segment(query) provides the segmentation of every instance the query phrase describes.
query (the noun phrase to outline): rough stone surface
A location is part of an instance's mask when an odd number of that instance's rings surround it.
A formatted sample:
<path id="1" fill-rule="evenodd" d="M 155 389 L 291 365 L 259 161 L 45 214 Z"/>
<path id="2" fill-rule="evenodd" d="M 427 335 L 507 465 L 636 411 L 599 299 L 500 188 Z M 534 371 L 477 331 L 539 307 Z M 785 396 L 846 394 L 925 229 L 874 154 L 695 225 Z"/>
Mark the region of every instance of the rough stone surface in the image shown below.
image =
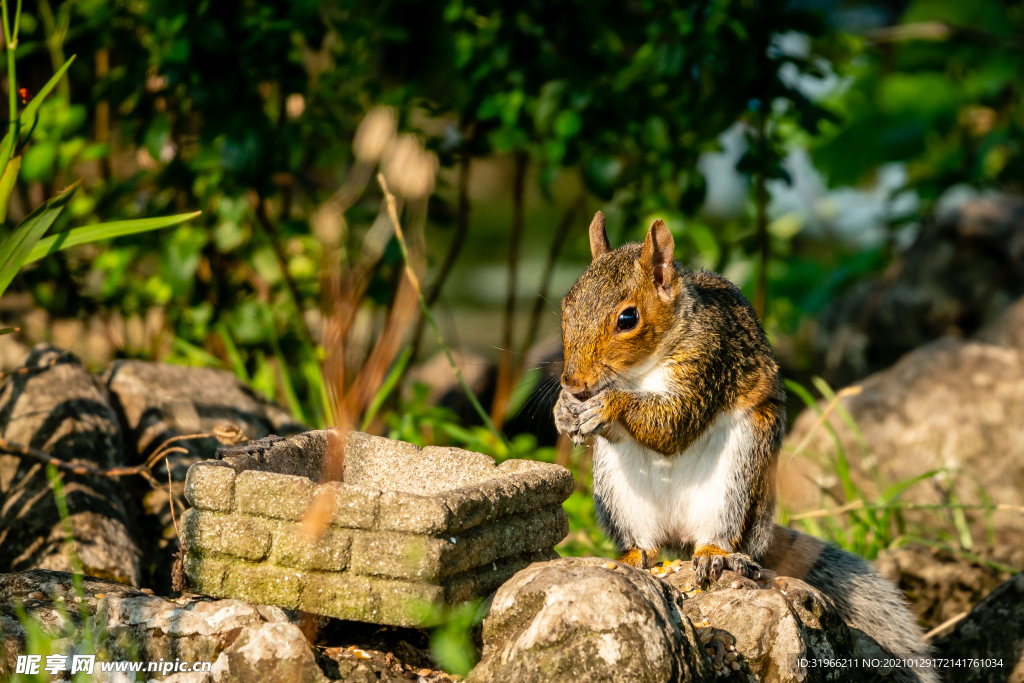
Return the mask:
<path id="1" fill-rule="evenodd" d="M 483 625 L 483 659 L 468 677 L 472 683 L 515 681 L 523 683 L 554 683 L 564 681 L 634 681 L 638 683 L 715 680 L 710 664 L 702 657 L 699 637 L 680 611 L 682 604 L 679 593 L 648 573 L 620 565 L 617 571 L 605 569 L 603 560 L 592 558 L 566 558 L 529 566 L 502 586 L 494 597 Z"/>
<path id="2" fill-rule="evenodd" d="M 882 277 L 861 283 L 846 294 L 835 298 L 821 313 L 810 335 L 815 369 L 834 385 L 842 386 L 892 365 L 903 355 L 944 335 L 969 336 L 996 320 L 1010 303 L 1024 294 L 1024 198 L 1004 196 L 973 201 L 922 225 L 914 242 L 898 256 Z"/>
<path id="3" fill-rule="evenodd" d="M 759 680 L 765 683 L 780 681 L 864 681 L 885 673 L 801 667 L 798 659 L 849 657 L 854 651 L 854 636 L 825 597 L 800 580 L 774 577 L 762 585 L 728 572 L 703 592 L 693 592 L 694 574 L 689 563 L 681 563 L 675 572 L 661 579 L 647 572 L 598 558 L 566 558 L 529 567 L 498 589 L 483 624 L 484 658 L 468 679 L 473 683 L 496 681 L 644 681 Z M 730 678 L 717 678 L 714 670 L 723 663 L 729 668 Z"/>
<path id="4" fill-rule="evenodd" d="M 881 575 L 898 585 L 907 597 L 920 624 L 928 631 L 952 618 L 969 610 L 1010 576 L 989 566 L 962 559 L 940 550 L 918 546 L 907 546 L 881 552 L 874 564 Z"/>
<path id="5" fill-rule="evenodd" d="M 318 666 L 312 648 L 298 626 L 279 608 L 253 605 L 234 600 L 211 601 L 197 596 L 173 600 L 152 596 L 116 583 L 85 577 L 82 602 L 75 606 L 76 593 L 70 573 L 39 571 L 0 575 L 0 632 L 3 636 L 0 657 L 0 678 L 12 675 L 18 654 L 25 654 L 26 633 L 15 612 L 15 599 L 23 604 L 27 616 L 39 624 L 57 654 L 96 654 L 100 660 L 212 662 L 209 674 L 147 674 L 146 678 L 217 683 L 260 681 L 287 683 L 324 683 L 328 680 Z M 95 665 L 93 681 L 127 680 L 102 671 Z M 91 649 L 87 643 L 83 631 L 106 635 Z M 29 594 L 37 591 L 44 594 L 44 599 L 30 599 Z"/>
<path id="6" fill-rule="evenodd" d="M 342 440 L 338 432 L 308 432 L 289 439 L 264 439 L 219 450 L 221 460 L 199 462 L 190 468 L 184 490 L 193 507 L 182 516 L 181 527 L 186 554 L 184 567 L 193 590 L 214 596 L 238 598 L 347 619 L 408 626 L 431 622 L 441 606 L 486 596 L 525 565 L 553 557 L 553 548 L 568 532 L 567 517 L 560 504 L 573 492 L 573 479 L 566 469 L 545 463 L 509 460 L 496 467 L 492 458 L 451 448 L 425 448 L 353 432 Z M 329 446 L 345 443 L 344 481 L 317 483 Z M 314 501 L 330 501 L 325 534 L 311 540 L 301 522 Z M 431 475 L 412 476 L 417 468 Z"/>
<path id="7" fill-rule="evenodd" d="M 195 434 L 210 434 L 216 427 L 235 426 L 249 439 L 259 439 L 272 434 L 289 435 L 307 429 L 292 420 L 284 410 L 261 397 L 229 372 L 210 368 L 197 368 L 150 362 L 118 360 L 110 364 L 100 377 L 109 390 L 115 409 L 119 411 L 129 465 L 141 462 L 170 438 Z M 135 499 L 130 502 L 142 512 L 137 521 L 146 582 L 161 592 L 171 592 L 171 571 L 179 543 L 172 524 L 171 499 L 179 512 L 185 507 L 184 482 L 189 466 L 202 459 L 214 457 L 219 443 L 214 437 L 178 441 L 173 445 L 185 449 L 187 453 L 174 452 L 153 469 L 156 479 L 166 484 L 169 465 L 173 480 L 170 497 L 166 487 L 155 490 L 134 487 Z"/>
<path id="8" fill-rule="evenodd" d="M 83 603 L 72 603 L 76 593 L 70 573 L 37 570 L 16 574 L 0 574 L 0 680 L 6 680 L 13 673 L 18 654 L 39 653 L 40 645 L 31 645 L 33 652 L 26 653 L 26 633 L 14 606 L 19 600 L 30 619 L 36 623 L 57 654 L 95 652 L 101 660 L 157 661 L 210 662 L 209 673 L 143 673 L 137 680 L 161 680 L 167 683 L 207 683 L 268 681 L 272 683 L 343 681 L 350 683 L 437 683 L 454 680 L 439 670 L 430 655 L 430 633 L 416 629 L 382 628 L 376 625 L 342 621 L 232 600 L 212 600 L 194 595 L 172 600 L 152 596 L 112 582 L 84 577 Z M 90 680 L 122 683 L 133 679 L 102 672 L 98 663 Z M 93 626 L 92 631 L 101 635 L 98 650 L 86 648 L 82 624 Z M 37 592 L 44 594 L 42 600 L 28 597 Z M 108 627 L 96 629 L 93 625 L 105 622 Z M 84 622 L 81 609 L 88 611 Z"/>
<path id="9" fill-rule="evenodd" d="M 964 619 L 957 623 L 954 629 L 934 642 L 937 657 L 969 659 L 971 666 L 942 669 L 944 680 L 959 683 L 1024 683 L 1024 573 L 1019 573 L 998 587 L 987 597 L 974 607 Z"/>
<path id="10" fill-rule="evenodd" d="M 228 371 L 209 368 L 197 368 L 141 361 L 114 361 L 101 376 L 118 401 L 128 429 L 126 440 L 129 446 L 141 454 L 147 454 L 166 439 L 185 434 L 209 433 L 216 427 L 227 424 L 236 426 L 250 439 L 257 439 L 272 434 L 286 435 L 301 432 L 306 428 L 292 420 L 282 409 L 262 398 Z M 212 458 L 218 445 L 214 438 L 186 444 L 197 456 Z"/>
<path id="11" fill-rule="evenodd" d="M 1012 348 L 945 338 L 909 353 L 890 369 L 874 374 L 861 382 L 862 393 L 842 400 L 863 434 L 883 481 L 896 483 L 938 468 L 952 469 L 957 496 L 964 503 L 981 503 L 977 483 L 981 484 L 993 502 L 1024 506 L 1024 352 Z M 778 468 L 779 501 L 797 512 L 833 505 L 842 498 L 840 482 L 808 457 L 791 458 L 784 449 Z M 851 475 L 870 499 L 879 493 L 869 465 L 855 437 L 841 419 L 831 419 L 851 463 Z M 1024 514 L 1006 510 L 993 513 L 998 544 L 1024 545 Z M 930 504 L 946 502 L 938 485 L 920 484 L 903 493 L 902 500 Z M 790 451 L 801 443 L 818 418 L 812 411 L 805 411 L 797 420 L 787 440 Z M 835 452 L 829 432 L 820 428 L 808 442 L 807 453 L 826 455 Z M 985 538 L 984 521 L 981 515 L 973 515 L 975 539 Z M 821 496 L 821 488 L 834 492 L 834 499 Z"/>
<path id="12" fill-rule="evenodd" d="M 0 395 L 0 434 L 11 441 L 43 450 L 62 460 L 103 468 L 124 465 L 122 439 L 117 415 L 111 407 L 105 387 L 83 368 L 76 357 L 58 348 L 42 344 L 33 349 L 25 365 L 34 369 L 9 377 Z M 0 571 L 15 571 L 38 567 L 59 570 L 72 570 L 64 530 L 44 466 L 33 460 L 0 453 Z M 136 585 L 140 582 L 140 552 L 130 534 L 129 516 L 122 498 L 122 485 L 113 480 L 64 474 L 63 485 L 76 552 L 87 573 Z"/>

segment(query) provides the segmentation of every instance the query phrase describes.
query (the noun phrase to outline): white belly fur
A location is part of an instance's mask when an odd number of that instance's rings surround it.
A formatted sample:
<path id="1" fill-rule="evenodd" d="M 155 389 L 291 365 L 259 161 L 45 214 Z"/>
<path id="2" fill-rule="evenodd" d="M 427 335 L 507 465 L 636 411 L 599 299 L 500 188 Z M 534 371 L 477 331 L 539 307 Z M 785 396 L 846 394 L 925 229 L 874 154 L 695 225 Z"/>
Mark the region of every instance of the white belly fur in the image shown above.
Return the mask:
<path id="1" fill-rule="evenodd" d="M 599 436 L 594 440 L 594 488 L 601 496 L 615 525 L 640 548 L 651 549 L 666 545 L 714 543 L 726 550 L 733 550 L 728 543 L 729 524 L 727 507 L 724 502 L 753 446 L 753 438 L 746 410 L 720 414 L 698 439 L 680 454 L 666 457 L 641 445 L 629 437 L 615 444 Z"/>

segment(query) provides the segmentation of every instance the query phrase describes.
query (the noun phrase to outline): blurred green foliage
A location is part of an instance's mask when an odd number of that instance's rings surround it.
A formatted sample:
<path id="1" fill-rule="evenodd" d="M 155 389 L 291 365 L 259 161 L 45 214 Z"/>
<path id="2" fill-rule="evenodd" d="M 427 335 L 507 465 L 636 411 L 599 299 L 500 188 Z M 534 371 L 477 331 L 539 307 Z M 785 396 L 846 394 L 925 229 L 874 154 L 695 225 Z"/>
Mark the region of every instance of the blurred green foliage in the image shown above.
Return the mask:
<path id="1" fill-rule="evenodd" d="M 79 56 L 33 122 L 14 196 L 22 215 L 8 215 L 5 229 L 80 175 L 86 180 L 50 233 L 90 223 L 202 210 L 204 215 L 186 226 L 58 252 L 21 273 L 11 284 L 54 317 L 139 319 L 147 335 L 122 335 L 116 355 L 227 368 L 316 427 L 328 421 L 320 364 L 327 352 L 318 340 L 329 251 L 310 223 L 314 212 L 342 183 L 354 166 L 353 135 L 368 110 L 380 104 L 395 108 L 399 130 L 416 136 L 439 158 L 442 171 L 426 212 L 427 283 L 433 283 L 460 218 L 459 163 L 526 156 L 539 200 L 525 230 L 534 253 L 548 251 L 551 229 L 575 192 L 607 212 L 612 242 L 638 238 L 654 216 L 666 218 L 685 264 L 725 271 L 753 296 L 760 255 L 767 254 L 766 328 L 775 339 L 791 335 L 840 293 L 891 263 L 894 242 L 861 247 L 824 232 L 810 233 L 792 216 L 775 217 L 762 241 L 756 220 L 765 210 L 758 183 L 791 181 L 784 159 L 794 150 L 807 149 L 832 186 L 863 186 L 883 163 L 906 163 L 907 182 L 893 193 L 915 192 L 922 200 L 907 221 L 925 218 L 945 191 L 962 183 L 976 188 L 1019 189 L 1021 151 L 1020 7 L 991 0 L 914 2 L 898 8 L 893 27 L 857 32 L 841 25 L 839 5 L 738 0 L 608 2 L 472 0 L 395 1 L 84 0 L 28 3 L 17 48 L 19 86 L 31 97 L 72 53 Z M 412 442 L 462 445 L 498 457 L 559 458 L 525 434 L 505 445 L 484 429 L 460 424 L 453 413 L 432 405 L 424 388 L 406 395 L 392 387 L 377 395 L 367 427 Z M 697 164 L 736 125 L 746 138 L 736 169 L 752 181 L 747 204 L 730 219 L 701 214 L 708 185 Z M 465 263 L 501 265 L 508 233 L 506 197 L 473 202 Z M 567 504 L 573 530 L 564 552 L 608 554 L 613 549 L 594 524 L 584 455 L 573 451 L 567 461 L 581 485 Z M 374 266 L 361 306 L 373 332 L 390 309 L 405 265 L 393 239 Z M 380 209 L 380 195 L 373 184 L 344 215 L 342 257 L 354 261 Z M 576 229 L 561 261 L 580 269 L 587 259 L 586 237 Z M 806 82 L 836 83 L 811 96 Z M 523 405 L 528 376 L 512 404 Z"/>

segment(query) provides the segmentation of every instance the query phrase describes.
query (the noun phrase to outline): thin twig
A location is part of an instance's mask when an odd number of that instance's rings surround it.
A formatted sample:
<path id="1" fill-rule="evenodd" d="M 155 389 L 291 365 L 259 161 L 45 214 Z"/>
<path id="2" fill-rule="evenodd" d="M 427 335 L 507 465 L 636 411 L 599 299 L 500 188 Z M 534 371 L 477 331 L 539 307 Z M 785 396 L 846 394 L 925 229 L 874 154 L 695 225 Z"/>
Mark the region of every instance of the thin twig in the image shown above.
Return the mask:
<path id="1" fill-rule="evenodd" d="M 865 505 L 861 499 L 857 499 L 842 506 L 834 508 L 821 509 L 790 516 L 790 520 L 797 520 L 837 516 L 854 511 L 864 510 L 869 511 L 874 510 L 881 511 L 898 509 L 909 510 L 946 510 L 955 509 L 959 510 L 968 509 L 1019 512 L 1024 514 L 1024 506 L 1005 504 L 954 504 L 950 503 L 936 504 L 922 504 L 902 502 L 874 505 Z"/>
<path id="2" fill-rule="evenodd" d="M 510 445 L 505 437 L 495 426 L 464 378 L 429 309 L 426 303 L 419 281 L 411 266 L 407 247 L 397 214 L 395 198 L 388 188 L 384 175 L 379 173 L 377 178 L 385 197 L 403 257 L 408 277 L 417 295 L 423 315 L 434 332 L 439 345 L 444 351 L 457 380 L 476 411 L 486 426 L 505 447 L 510 449 Z"/>
<path id="3" fill-rule="evenodd" d="M 189 453 L 187 449 L 179 447 L 165 448 L 166 444 L 177 439 L 192 438 L 205 438 L 213 435 L 207 434 L 199 434 L 180 437 L 168 440 L 157 452 L 156 456 L 149 459 L 144 464 L 127 467 L 98 468 L 87 465 L 68 463 L 41 450 L 5 439 L 0 437 L 0 451 L 32 459 L 54 467 L 61 471 L 82 476 L 91 476 L 115 478 L 125 476 L 143 476 L 155 489 L 157 485 L 151 474 L 152 467 L 156 460 L 172 453 Z"/>
<path id="4" fill-rule="evenodd" d="M 168 458 L 165 457 L 165 466 L 167 470 L 168 478 L 168 495 L 173 526 L 180 545 L 180 535 L 176 521 L 175 514 L 175 509 L 172 486 L 172 477 L 170 464 Z"/>
<path id="5" fill-rule="evenodd" d="M 164 450 L 172 443 L 183 440 L 206 438 L 213 437 L 213 434 L 192 434 L 172 437 L 163 442 L 146 461 L 146 464 L 152 465 L 164 454 Z M 184 453 L 189 452 L 185 449 L 177 449 Z"/>
<path id="6" fill-rule="evenodd" d="M 521 347 L 521 357 L 525 357 L 535 342 L 540 328 L 540 322 L 545 306 L 555 265 L 573 224 L 579 211 L 585 206 L 586 194 L 584 189 L 564 215 L 557 228 L 548 256 L 530 320 L 526 336 Z"/>
<path id="7" fill-rule="evenodd" d="M 516 365 L 512 355 L 514 319 L 516 306 L 519 256 L 522 231 L 526 172 L 529 158 L 523 151 L 515 155 L 515 170 L 513 182 L 513 200 L 510 241 L 509 245 L 506 302 L 504 311 L 501 344 L 501 352 L 495 389 L 491 410 L 491 418 L 496 425 L 501 426 L 513 387 L 513 378 L 516 373 Z"/>
<path id="8" fill-rule="evenodd" d="M 923 637 L 924 641 L 929 641 L 937 635 L 945 631 L 949 627 L 953 626 L 967 616 L 970 612 L 964 611 L 949 619 L 926 633 Z"/>

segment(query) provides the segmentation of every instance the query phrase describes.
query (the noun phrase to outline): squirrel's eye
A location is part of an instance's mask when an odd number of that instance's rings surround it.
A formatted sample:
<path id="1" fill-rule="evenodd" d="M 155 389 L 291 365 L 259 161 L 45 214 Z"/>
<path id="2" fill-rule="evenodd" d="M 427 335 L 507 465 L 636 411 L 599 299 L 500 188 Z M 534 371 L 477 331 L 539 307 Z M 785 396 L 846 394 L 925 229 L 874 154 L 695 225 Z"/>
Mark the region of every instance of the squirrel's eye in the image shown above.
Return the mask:
<path id="1" fill-rule="evenodd" d="M 631 330 L 638 324 L 639 320 L 638 310 L 634 307 L 630 307 L 623 310 L 619 315 L 617 321 L 617 326 L 619 330 Z"/>

